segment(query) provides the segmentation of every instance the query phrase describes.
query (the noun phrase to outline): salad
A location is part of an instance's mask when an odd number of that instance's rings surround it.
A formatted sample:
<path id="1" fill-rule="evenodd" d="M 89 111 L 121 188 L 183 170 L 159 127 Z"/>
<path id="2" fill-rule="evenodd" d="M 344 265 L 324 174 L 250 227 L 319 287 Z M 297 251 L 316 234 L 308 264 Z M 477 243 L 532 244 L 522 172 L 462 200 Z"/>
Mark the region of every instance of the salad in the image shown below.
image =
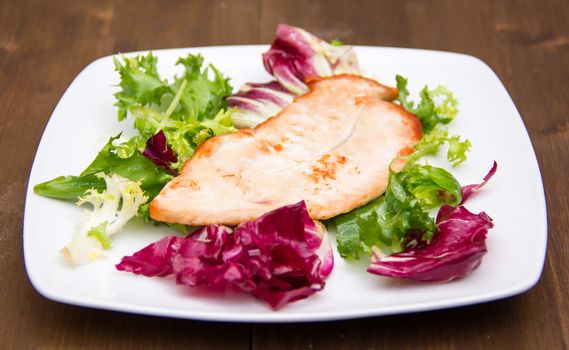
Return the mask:
<path id="1" fill-rule="evenodd" d="M 176 283 L 215 289 L 228 288 L 248 292 L 277 309 L 289 302 L 308 297 L 324 288 L 326 279 L 333 271 L 332 250 L 326 229 L 335 230 L 338 251 L 345 260 L 371 257 L 370 274 L 423 281 L 447 281 L 464 277 L 480 264 L 486 250 L 485 237 L 493 222 L 486 213 L 471 213 L 464 206 L 469 197 L 478 192 L 496 171 L 496 163 L 480 183 L 462 187 L 449 170 L 430 165 L 427 159 L 445 148 L 449 169 L 465 162 L 472 145 L 458 135 L 450 135 L 445 126 L 458 115 L 458 102 L 451 91 L 442 86 L 432 89 L 426 87 L 420 91 L 418 102 L 414 102 L 404 77 L 396 76 L 398 96 L 394 102 L 419 119 L 422 127 L 422 138 L 410 153 L 393 160 L 385 193 L 368 203 L 347 213 L 319 222 L 311 218 L 305 202 L 292 203 L 234 227 L 211 225 L 191 229 L 181 224 L 168 224 L 180 230 L 181 235 L 168 236 L 125 257 L 115 266 L 120 270 L 148 276 L 175 276 Z M 115 58 L 115 67 L 120 77 L 119 91 L 115 95 L 118 120 L 134 125 L 138 135 L 128 138 L 120 134 L 112 136 L 90 165 L 80 175 L 59 177 L 34 186 L 35 193 L 45 196 L 71 201 L 86 207 L 77 233 L 61 251 L 62 256 L 73 265 L 86 264 L 104 255 L 105 251 L 112 248 L 112 237 L 135 215 L 156 226 L 165 225 L 150 218 L 149 204 L 180 171 L 202 143 L 213 137 L 234 132 L 241 128 L 251 128 L 279 112 L 308 90 L 307 80 L 339 74 L 362 74 L 353 48 L 338 41 L 328 43 L 299 28 L 280 25 L 274 43 L 262 58 L 266 70 L 274 77 L 273 81 L 247 84 L 234 93 L 228 77 L 211 65 L 205 67 L 201 55 L 188 55 L 177 60 L 184 73 L 169 80 L 158 75 L 154 54 Z"/>

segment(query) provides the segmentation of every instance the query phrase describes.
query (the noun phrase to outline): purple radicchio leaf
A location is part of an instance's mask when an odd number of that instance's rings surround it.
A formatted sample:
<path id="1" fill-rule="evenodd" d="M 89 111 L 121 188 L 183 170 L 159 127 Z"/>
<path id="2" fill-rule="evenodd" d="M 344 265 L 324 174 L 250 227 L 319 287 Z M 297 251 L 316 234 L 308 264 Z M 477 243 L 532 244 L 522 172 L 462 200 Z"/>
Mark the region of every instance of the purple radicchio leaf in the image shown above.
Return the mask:
<path id="1" fill-rule="evenodd" d="M 251 128 L 270 117 L 275 115 L 283 108 L 292 102 L 295 96 L 304 94 L 309 89 L 306 83 L 309 79 L 345 73 L 360 74 L 356 53 L 350 45 L 334 46 L 299 28 L 282 24 L 277 27 L 275 40 L 268 51 L 263 54 L 263 62 L 267 71 L 277 80 L 261 84 L 250 83 L 246 84 L 234 95 L 227 98 L 229 106 L 237 110 L 231 115 L 237 128 Z"/>
<path id="2" fill-rule="evenodd" d="M 281 23 L 277 28 L 275 39 L 269 51 L 263 54 L 263 62 L 267 71 L 277 79 L 285 88 L 298 95 L 302 94 L 308 90 L 305 83 L 308 79 L 343 73 L 359 73 L 357 58 L 351 45 L 334 46 L 300 28 L 287 25 Z"/>
<path id="3" fill-rule="evenodd" d="M 146 146 L 142 154 L 147 158 L 157 165 L 164 167 L 171 172 L 173 171 L 171 167 L 171 163 L 176 163 L 178 159 L 172 148 L 167 144 L 166 136 L 162 130 L 161 130 L 146 141 Z"/>
<path id="4" fill-rule="evenodd" d="M 251 128 L 272 116 L 277 114 L 283 108 L 292 102 L 294 95 L 283 87 L 276 80 L 268 83 L 250 83 L 246 84 L 235 94 L 226 98 L 230 108 L 234 108 L 236 111 L 232 113 L 232 118 L 236 127 L 241 128 Z"/>
<path id="5" fill-rule="evenodd" d="M 333 254 L 324 229 L 311 219 L 304 202 L 280 208 L 266 214 L 254 221 L 241 224 L 234 231 L 224 226 L 209 225 L 198 230 L 186 238 L 167 237 L 144 248 L 132 256 L 125 256 L 116 267 L 120 270 L 148 276 L 163 276 L 174 273 L 177 283 L 193 287 L 226 288 L 237 288 L 267 302 L 275 309 L 279 309 L 287 303 L 307 297 L 323 289 L 325 284 L 325 278 L 331 273 L 333 266 Z"/>

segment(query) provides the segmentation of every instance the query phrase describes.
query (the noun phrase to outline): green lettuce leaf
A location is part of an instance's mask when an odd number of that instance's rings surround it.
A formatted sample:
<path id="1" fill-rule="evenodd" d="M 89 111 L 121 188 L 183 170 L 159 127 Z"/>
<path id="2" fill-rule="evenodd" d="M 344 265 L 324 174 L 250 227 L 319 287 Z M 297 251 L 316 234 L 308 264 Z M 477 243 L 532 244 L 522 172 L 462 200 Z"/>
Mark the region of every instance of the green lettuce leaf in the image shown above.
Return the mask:
<path id="1" fill-rule="evenodd" d="M 465 140 L 461 141 L 460 136 L 456 135 L 447 139 L 449 147 L 447 154 L 447 159 L 455 166 L 463 162 L 467 159 L 466 153 L 470 151 L 472 146 L 470 140 Z"/>
<path id="2" fill-rule="evenodd" d="M 422 240 L 430 240 L 437 229 L 434 219 L 430 217 L 428 209 L 444 204 L 457 205 L 461 199 L 460 184 L 449 172 L 443 169 L 426 165 L 413 164 L 413 166 L 404 171 L 398 173 L 390 172 L 388 187 L 385 194 L 364 206 L 334 218 L 337 230 L 338 249 L 341 256 L 348 258 L 357 258 L 362 255 L 368 255 L 373 247 L 377 247 L 387 254 L 399 252 L 405 248 L 409 238 L 409 232 L 419 232 Z"/>
<path id="3" fill-rule="evenodd" d="M 86 234 L 87 236 L 96 238 L 104 249 L 110 249 L 111 247 L 111 242 L 109 237 L 107 233 L 106 232 L 108 224 L 108 223 L 106 220 L 97 226 L 91 228 Z"/>
<path id="4" fill-rule="evenodd" d="M 416 108 L 413 101 L 409 101 L 409 92 L 407 88 L 408 80 L 397 74 L 396 79 L 397 87 L 399 91 L 399 96 L 397 100 L 407 111 L 416 115 L 420 120 L 422 125 L 423 133 L 427 134 L 440 124 L 448 124 L 455 118 L 458 113 L 458 100 L 454 97 L 453 93 L 444 86 L 440 86 L 431 91 L 426 85 L 419 94 L 421 99 Z M 440 100 L 439 104 L 436 100 Z"/>
<path id="5" fill-rule="evenodd" d="M 119 85 L 122 90 L 114 94 L 117 100 L 115 104 L 118 108 L 118 120 L 125 120 L 129 108 L 139 105 L 160 105 L 162 101 L 163 96 L 173 92 L 167 82 L 159 77 L 156 67 L 157 59 L 151 52 L 145 56 L 140 55 L 135 57 L 123 57 L 123 63 L 116 56 L 113 60 L 116 68 L 120 76 L 120 81 Z"/>
<path id="6" fill-rule="evenodd" d="M 407 111 L 416 115 L 420 120 L 422 125 L 423 137 L 415 147 L 416 152 L 410 157 L 417 159 L 429 155 L 436 155 L 443 144 L 448 144 L 447 160 L 455 167 L 466 160 L 467 156 L 466 153 L 471 150 L 471 144 L 469 140 L 461 140 L 459 135 L 449 136 L 448 131 L 440 127 L 449 123 L 455 118 L 458 113 L 458 101 L 450 90 L 444 86 L 440 86 L 433 90 L 429 90 L 427 85 L 421 90 L 420 95 L 421 100 L 416 108 L 413 101 L 409 101 L 409 92 L 407 88 L 408 80 L 397 74 L 396 79 L 399 96 L 397 100 Z"/>
<path id="7" fill-rule="evenodd" d="M 458 205 L 462 198 L 460 183 L 456 180 L 452 174 L 445 169 L 428 165 L 416 165 L 407 171 L 397 174 L 405 185 L 406 190 L 411 193 L 423 208 L 429 209 L 437 207 L 443 204 L 448 204 L 454 206 Z"/>
<path id="8" fill-rule="evenodd" d="M 212 118 L 201 121 L 191 122 L 182 121 L 169 118 L 165 119 L 162 114 L 138 108 L 134 108 L 130 111 L 135 119 L 135 126 L 140 132 L 142 136 L 138 139 L 143 140 L 152 136 L 158 129 L 163 131 L 170 146 L 176 154 L 178 158 L 178 162 L 172 165 L 173 168 L 180 169 L 186 160 L 192 157 L 197 147 L 210 137 L 236 131 L 231 118 L 231 112 L 227 111 L 221 110 Z M 134 142 L 131 139 L 127 142 Z"/>
<path id="9" fill-rule="evenodd" d="M 106 174 L 116 174 L 133 181 L 141 181 L 141 187 L 145 193 L 151 199 L 157 195 L 167 182 L 172 179 L 172 175 L 168 174 L 165 169 L 156 165 L 145 157 L 139 152 L 134 152 L 129 158 L 121 158 L 117 153 L 113 145 L 113 141 L 119 138 L 120 134 L 114 137 L 111 137 L 107 143 L 99 153 L 95 159 L 79 176 L 84 176 L 102 172 Z"/>
<path id="10" fill-rule="evenodd" d="M 179 170 L 186 160 L 193 156 L 195 149 L 204 141 L 213 136 L 236 131 L 231 118 L 231 111 L 227 111 L 227 104 L 224 98 L 233 92 L 228 80 L 213 65 L 203 68 L 203 56 L 190 54 L 177 60 L 177 64 L 185 68 L 180 76 L 176 76 L 171 84 L 159 77 L 156 70 L 157 58 L 150 53 L 146 56 L 126 57 L 121 61 L 115 58 L 115 66 L 121 77 L 121 91 L 115 94 L 119 120 L 123 120 L 129 112 L 134 121 L 134 126 L 140 135 L 116 145 L 119 156 L 126 157 L 130 156 L 135 148 L 142 152 L 146 141 L 162 129 L 168 142 L 178 157 L 178 162 L 171 167 Z"/>
<path id="11" fill-rule="evenodd" d="M 140 207 L 147 202 L 148 198 L 140 186 L 140 181 L 133 181 L 116 174 L 108 175 L 101 172 L 96 174 L 105 182 L 106 189 L 102 191 L 88 190 L 85 196 L 80 197 L 76 204 L 79 206 L 86 205 L 91 208 L 84 210 L 81 221 L 73 238 L 60 252 L 72 265 L 79 265 L 89 263 L 102 255 L 103 251 L 111 248 L 111 236 L 119 232 L 127 222 L 137 215 Z"/>
<path id="12" fill-rule="evenodd" d="M 205 120 L 213 118 L 221 110 L 227 108 L 227 103 L 224 98 L 232 93 L 232 88 L 229 82 L 229 78 L 224 77 L 212 64 L 209 67 L 213 73 L 213 78 L 209 79 L 210 73 L 208 68 L 201 70 L 203 63 L 203 57 L 200 55 L 190 55 L 179 58 L 176 64 L 184 66 L 184 74 L 180 77 L 176 77 L 174 85 L 178 88 L 186 81 L 187 85 L 184 92 L 181 96 L 180 103 L 185 114 L 182 118 L 186 119 L 189 117 L 197 116 L 197 120 Z"/>
<path id="13" fill-rule="evenodd" d="M 71 201 L 77 201 L 79 197 L 83 196 L 89 189 L 94 189 L 98 191 L 104 190 L 106 187 L 104 181 L 93 174 L 82 176 L 60 176 L 48 181 L 38 184 L 34 186 L 34 193 L 47 197 Z"/>
<path id="14" fill-rule="evenodd" d="M 173 178 L 162 168 L 157 166 L 137 151 L 127 158 L 121 158 L 117 153 L 112 141 L 119 139 L 120 135 L 110 138 L 106 145 L 102 148 L 93 162 L 78 176 L 61 176 L 49 181 L 34 186 L 34 191 L 38 194 L 48 197 L 76 201 L 87 193 L 88 190 L 93 189 L 101 191 L 106 188 L 104 180 L 95 175 L 99 173 L 112 174 L 116 174 L 133 181 L 141 181 L 141 187 L 146 195 L 151 199 L 155 197 L 167 182 Z"/>
<path id="15" fill-rule="evenodd" d="M 471 144 L 469 140 L 461 140 L 460 135 L 450 136 L 449 137 L 447 129 L 436 128 L 429 133 L 423 136 L 423 138 L 414 146 L 415 152 L 408 157 L 411 159 L 418 159 L 430 155 L 437 155 L 442 145 L 448 144 L 447 159 L 454 167 L 467 160 L 467 154 L 471 149 Z"/>

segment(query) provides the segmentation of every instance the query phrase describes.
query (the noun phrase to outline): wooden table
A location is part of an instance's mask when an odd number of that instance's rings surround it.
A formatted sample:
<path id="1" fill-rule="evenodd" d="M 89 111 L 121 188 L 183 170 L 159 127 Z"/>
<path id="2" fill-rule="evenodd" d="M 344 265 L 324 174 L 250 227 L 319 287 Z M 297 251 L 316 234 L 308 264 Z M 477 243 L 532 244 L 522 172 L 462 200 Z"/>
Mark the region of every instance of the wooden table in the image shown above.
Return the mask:
<path id="1" fill-rule="evenodd" d="M 333 1 L 109 1 L 37 1 L 3 0 L 0 4 L 0 147 L 3 156 L 0 171 L 0 347 L 8 349 L 57 348 L 192 348 L 319 349 L 342 348 L 367 349 L 396 347 L 400 349 L 430 348 L 435 349 L 556 349 L 569 348 L 569 212 L 567 175 L 569 168 L 569 3 L 565 0 L 498 0 L 476 1 L 463 0 Z M 37 145 L 50 115 L 65 89 L 84 66 L 100 56 L 136 50 L 211 45 L 268 43 L 272 40 L 276 24 L 282 22 L 298 25 L 324 38 L 337 38 L 352 44 L 410 47 L 462 52 L 479 57 L 490 65 L 506 85 L 523 117 L 538 156 L 547 195 L 549 230 L 548 253 L 541 282 L 523 295 L 481 305 L 425 313 L 325 323 L 272 325 L 212 323 L 142 316 L 87 309 L 59 304 L 45 299 L 34 290 L 26 276 L 22 254 L 22 223 L 26 185 Z"/>

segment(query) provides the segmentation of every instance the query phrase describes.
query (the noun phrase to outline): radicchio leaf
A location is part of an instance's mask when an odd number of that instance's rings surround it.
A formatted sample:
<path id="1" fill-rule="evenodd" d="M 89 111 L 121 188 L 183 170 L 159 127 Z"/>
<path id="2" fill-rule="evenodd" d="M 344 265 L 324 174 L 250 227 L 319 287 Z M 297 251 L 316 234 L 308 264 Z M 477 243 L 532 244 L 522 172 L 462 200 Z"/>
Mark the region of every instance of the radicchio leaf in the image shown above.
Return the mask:
<path id="1" fill-rule="evenodd" d="M 343 73 L 359 74 L 357 56 L 350 45 L 334 46 L 299 28 L 283 24 L 280 24 L 277 28 L 275 40 L 268 52 L 263 54 L 263 62 L 266 70 L 278 80 L 287 90 L 299 95 L 309 90 L 305 83 L 308 79 Z"/>
<path id="2" fill-rule="evenodd" d="M 171 164 L 175 163 L 179 160 L 176 155 L 172 149 L 168 144 L 164 133 L 161 129 L 160 131 L 151 137 L 146 141 L 146 146 L 142 154 L 147 158 L 157 165 L 162 166 L 172 172 Z"/>
<path id="3" fill-rule="evenodd" d="M 497 170 L 497 162 L 494 161 L 492 168 L 490 170 L 484 178 L 483 177 L 483 182 L 479 184 L 473 184 L 465 186 L 462 189 L 462 199 L 461 204 L 462 204 L 470 197 L 474 194 L 478 192 L 495 174 Z"/>
<path id="4" fill-rule="evenodd" d="M 410 247 L 399 253 L 384 257 L 378 252 L 373 253 L 372 262 L 367 271 L 374 274 L 385 276 L 422 281 L 436 281 L 445 282 L 466 276 L 480 265 L 483 256 L 487 251 L 485 241 L 488 229 L 493 227 L 492 219 L 484 212 L 477 214 L 470 212 L 462 205 L 470 196 L 480 190 L 495 173 L 497 168 L 496 161 L 482 183 L 462 187 L 462 201 L 460 206 L 454 207 L 446 205 L 441 208 L 437 216 L 437 225 L 439 230 L 428 245 L 419 245 Z"/>
<path id="5" fill-rule="evenodd" d="M 334 46 L 299 28 L 282 24 L 277 27 L 275 40 L 268 51 L 263 54 L 263 62 L 266 70 L 277 79 L 268 83 L 259 84 L 249 83 L 244 85 L 238 93 L 227 98 L 229 106 L 237 110 L 231 115 L 237 128 L 250 128 L 276 114 L 291 102 L 295 96 L 300 95 L 308 91 L 308 87 L 305 83 L 308 79 L 345 73 L 360 74 L 356 53 L 350 45 Z"/>
<path id="6" fill-rule="evenodd" d="M 283 108 L 292 102 L 294 98 L 294 94 L 285 89 L 281 84 L 276 81 L 266 83 L 250 83 L 246 84 L 235 94 L 227 98 L 228 106 L 237 110 L 232 113 L 232 118 L 236 127 L 241 128 L 251 128 L 268 118 L 276 114 Z"/>
<path id="7" fill-rule="evenodd" d="M 120 270 L 148 276 L 163 276 L 174 274 L 178 284 L 215 288 L 225 288 L 234 287 L 250 293 L 267 302 L 276 310 L 289 302 L 308 297 L 324 287 L 326 277 L 330 274 L 333 267 L 332 250 L 323 227 L 319 227 L 310 217 L 304 201 L 271 211 L 257 220 L 240 224 L 234 231 L 224 226 L 209 225 L 200 229 L 186 238 L 171 236 L 151 244 L 132 256 L 126 256 L 116 267 Z"/>
<path id="8" fill-rule="evenodd" d="M 116 266 L 119 270 L 147 276 L 158 276 L 162 277 L 170 275 L 173 271 L 171 260 L 177 254 L 184 239 L 176 236 L 169 236 L 149 245 L 131 256 L 126 256 L 122 258 L 121 263 Z"/>

